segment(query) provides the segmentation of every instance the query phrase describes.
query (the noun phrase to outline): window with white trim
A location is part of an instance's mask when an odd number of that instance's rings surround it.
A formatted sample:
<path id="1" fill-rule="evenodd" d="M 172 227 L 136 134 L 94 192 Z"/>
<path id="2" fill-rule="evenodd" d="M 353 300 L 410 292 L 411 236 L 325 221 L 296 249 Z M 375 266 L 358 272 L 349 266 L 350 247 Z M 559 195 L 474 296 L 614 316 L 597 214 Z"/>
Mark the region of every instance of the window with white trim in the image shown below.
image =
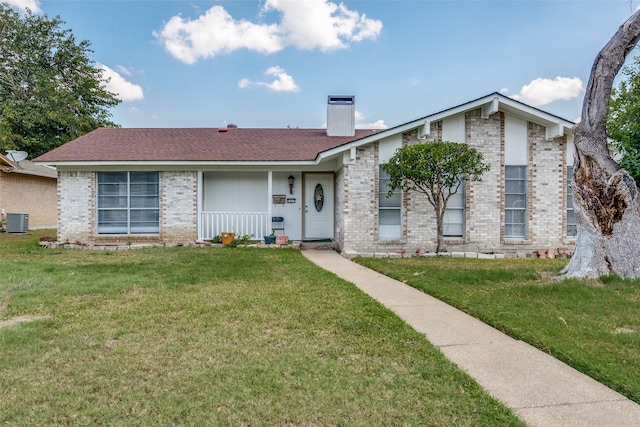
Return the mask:
<path id="1" fill-rule="evenodd" d="M 98 234 L 159 234 L 159 172 L 97 172 L 98 193 L 97 197 L 98 229 Z"/>
<path id="2" fill-rule="evenodd" d="M 401 212 L 402 194 L 400 190 L 396 190 L 391 197 L 386 197 L 390 189 L 389 182 L 389 174 L 383 171 L 380 164 L 379 171 L 378 212 L 379 221 L 378 228 L 378 237 L 384 240 L 401 239 L 402 235 L 401 218 Z"/>
<path id="3" fill-rule="evenodd" d="M 443 233 L 444 237 L 462 238 L 464 236 L 465 218 L 465 184 L 463 180 L 458 188 L 457 192 L 449 198 L 445 211 L 443 219 Z"/>
<path id="4" fill-rule="evenodd" d="M 526 238 L 527 228 L 527 190 L 527 182 L 526 178 L 527 166 L 505 166 L 505 215 L 504 234 L 506 238 L 517 238 L 522 239 Z"/>
<path id="5" fill-rule="evenodd" d="M 577 235 L 577 224 L 574 211 L 573 204 L 573 191 L 570 185 L 573 179 L 574 170 L 574 166 L 567 166 L 567 190 L 566 213 L 566 236 L 575 238 Z"/>

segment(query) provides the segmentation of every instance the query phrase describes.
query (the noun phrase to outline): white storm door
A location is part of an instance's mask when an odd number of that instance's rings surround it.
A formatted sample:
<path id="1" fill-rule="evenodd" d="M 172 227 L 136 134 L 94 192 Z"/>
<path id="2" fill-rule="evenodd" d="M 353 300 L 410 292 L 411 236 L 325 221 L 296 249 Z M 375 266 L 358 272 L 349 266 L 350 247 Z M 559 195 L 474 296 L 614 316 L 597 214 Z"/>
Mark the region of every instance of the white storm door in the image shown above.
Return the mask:
<path id="1" fill-rule="evenodd" d="M 333 239 L 334 213 L 333 178 L 333 174 L 304 174 L 305 186 L 305 210 L 304 231 L 305 239 Z"/>

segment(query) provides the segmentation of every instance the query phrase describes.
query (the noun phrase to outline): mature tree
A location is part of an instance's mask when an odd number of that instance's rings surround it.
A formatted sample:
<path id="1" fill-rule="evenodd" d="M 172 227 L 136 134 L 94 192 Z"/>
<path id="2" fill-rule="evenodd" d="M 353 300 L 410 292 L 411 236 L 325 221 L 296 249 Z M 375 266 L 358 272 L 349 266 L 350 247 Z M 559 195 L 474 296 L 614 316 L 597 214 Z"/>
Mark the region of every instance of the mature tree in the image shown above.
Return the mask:
<path id="1" fill-rule="evenodd" d="M 35 157 L 96 128 L 115 126 L 110 120 L 109 108 L 118 104 L 119 100 L 105 89 L 101 71 L 87 56 L 91 53 L 89 41 L 77 42 L 70 30 L 61 28 L 62 22 L 58 17 L 50 19 L 45 15 L 35 15 L 28 11 L 24 15 L 20 15 L 5 4 L 0 4 L 0 150 L 14 149 L 26 151 Z"/>
<path id="2" fill-rule="evenodd" d="M 626 78 L 622 81 L 617 89 L 613 88 L 607 120 L 607 133 L 620 157 L 618 162 L 635 179 L 636 184 L 640 183 L 640 57 L 636 57 L 631 65 L 626 66 L 623 71 Z"/>
<path id="3" fill-rule="evenodd" d="M 484 163 L 482 153 L 466 144 L 444 141 L 410 145 L 405 146 L 397 150 L 390 160 L 382 165 L 382 169 L 389 174 L 390 196 L 395 189 L 425 194 L 435 211 L 437 228 L 437 252 L 441 252 L 444 248 L 444 217 L 449 199 L 457 193 L 463 181 L 479 181 L 483 173 L 489 170 L 490 166 Z"/>
<path id="4" fill-rule="evenodd" d="M 578 233 L 574 254 L 564 271 L 568 277 L 596 277 L 613 273 L 625 278 L 640 277 L 640 252 L 637 247 L 640 236 L 640 205 L 638 199 L 638 189 L 633 178 L 612 159 L 608 149 L 606 123 L 609 102 L 615 76 L 623 65 L 627 55 L 635 46 L 640 38 L 640 11 L 637 11 L 623 24 L 596 57 L 586 90 L 580 122 L 573 128 L 575 148 L 574 180 L 571 184 L 573 191 Z"/>

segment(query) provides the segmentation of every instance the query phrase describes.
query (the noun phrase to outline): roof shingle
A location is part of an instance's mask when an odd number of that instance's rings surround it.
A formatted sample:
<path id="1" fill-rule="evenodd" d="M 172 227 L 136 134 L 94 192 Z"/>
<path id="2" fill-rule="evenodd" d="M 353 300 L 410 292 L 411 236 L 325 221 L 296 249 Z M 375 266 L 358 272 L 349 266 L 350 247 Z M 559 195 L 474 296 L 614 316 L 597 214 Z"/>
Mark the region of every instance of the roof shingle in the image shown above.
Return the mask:
<path id="1" fill-rule="evenodd" d="M 216 128 L 99 128 L 38 157 L 35 161 L 48 163 L 63 162 L 163 161 L 312 161 L 321 152 L 376 133 L 378 130 L 357 130 L 354 137 L 328 137 L 325 129 L 249 129 L 229 127 L 220 129 Z"/>

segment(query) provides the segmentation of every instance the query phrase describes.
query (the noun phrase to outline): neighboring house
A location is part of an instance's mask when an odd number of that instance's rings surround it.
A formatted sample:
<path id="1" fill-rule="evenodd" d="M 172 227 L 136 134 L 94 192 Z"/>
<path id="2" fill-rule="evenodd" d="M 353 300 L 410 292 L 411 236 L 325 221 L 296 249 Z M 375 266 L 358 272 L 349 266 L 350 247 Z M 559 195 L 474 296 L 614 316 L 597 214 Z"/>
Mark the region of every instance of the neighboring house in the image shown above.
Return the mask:
<path id="1" fill-rule="evenodd" d="M 0 154 L 0 213 L 5 220 L 8 213 L 20 213 L 28 215 L 28 229 L 49 228 L 55 228 L 57 223 L 57 174 L 55 169 L 44 165 L 35 164 L 28 160 L 16 161 L 13 156 L 15 153 L 10 152 L 6 155 Z"/>
<path id="2" fill-rule="evenodd" d="M 218 129 L 98 129 L 35 159 L 58 169 L 58 240 L 81 241 L 91 244 L 120 243 L 130 241 L 172 243 L 210 239 L 224 232 L 253 235 L 259 240 L 281 224 L 291 240 L 333 239 L 347 253 L 413 251 L 419 247 L 435 249 L 436 227 L 433 211 L 423 195 L 398 192 L 388 199 L 385 176 L 380 167 L 401 145 L 440 140 L 466 143 L 482 151 L 491 168 L 480 182 L 470 182 L 450 204 L 446 219 L 446 242 L 449 251 L 509 252 L 563 246 L 573 243 L 575 230 L 567 186 L 573 162 L 572 122 L 496 93 L 383 131 L 355 129 L 355 97 L 328 97 L 327 129 L 245 129 L 232 125 Z M 284 223 L 271 224 L 272 217 L 283 217 Z"/>

